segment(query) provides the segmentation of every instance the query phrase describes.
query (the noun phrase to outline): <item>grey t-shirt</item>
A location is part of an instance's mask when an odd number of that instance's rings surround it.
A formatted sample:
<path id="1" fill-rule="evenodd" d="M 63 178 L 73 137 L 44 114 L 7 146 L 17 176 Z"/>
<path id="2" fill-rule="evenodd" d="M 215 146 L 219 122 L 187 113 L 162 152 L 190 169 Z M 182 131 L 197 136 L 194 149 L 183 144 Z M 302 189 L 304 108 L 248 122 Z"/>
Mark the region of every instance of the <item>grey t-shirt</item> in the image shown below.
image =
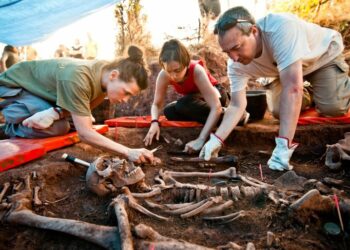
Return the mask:
<path id="1" fill-rule="evenodd" d="M 344 48 L 341 35 L 337 31 L 320 26 L 303 20 L 292 14 L 283 13 L 281 14 L 270 14 L 263 18 L 257 21 L 257 25 L 261 31 L 262 43 L 262 54 L 259 58 L 255 58 L 250 64 L 244 65 L 229 59 L 227 69 L 230 82 L 231 92 L 236 92 L 246 88 L 249 78 L 269 77 L 274 78 L 279 76 L 279 72 L 295 62 L 301 59 L 303 70 L 303 75 L 306 75 L 318 69 L 332 60 L 342 53 Z"/>

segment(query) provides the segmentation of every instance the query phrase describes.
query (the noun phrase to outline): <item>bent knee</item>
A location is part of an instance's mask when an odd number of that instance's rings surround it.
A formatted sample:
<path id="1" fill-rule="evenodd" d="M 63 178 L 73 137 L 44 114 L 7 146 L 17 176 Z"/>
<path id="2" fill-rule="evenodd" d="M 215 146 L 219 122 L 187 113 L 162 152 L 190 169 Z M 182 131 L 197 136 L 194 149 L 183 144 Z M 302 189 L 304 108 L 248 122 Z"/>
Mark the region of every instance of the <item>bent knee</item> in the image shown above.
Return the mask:
<path id="1" fill-rule="evenodd" d="M 322 106 L 317 106 L 317 110 L 321 115 L 331 117 L 343 116 L 344 115 L 348 112 L 348 110 L 347 108 L 339 107 L 339 105 L 326 105 Z"/>

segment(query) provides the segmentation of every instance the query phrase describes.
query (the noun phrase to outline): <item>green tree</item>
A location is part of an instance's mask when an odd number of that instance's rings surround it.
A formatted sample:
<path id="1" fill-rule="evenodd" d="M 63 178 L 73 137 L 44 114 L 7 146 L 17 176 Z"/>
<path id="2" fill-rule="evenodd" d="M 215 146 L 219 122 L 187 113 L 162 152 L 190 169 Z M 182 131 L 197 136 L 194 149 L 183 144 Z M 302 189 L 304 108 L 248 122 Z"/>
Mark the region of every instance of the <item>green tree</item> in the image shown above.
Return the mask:
<path id="1" fill-rule="evenodd" d="M 147 16 L 141 13 L 142 9 L 142 5 L 140 4 L 140 0 L 123 0 L 117 4 L 115 8 L 115 16 L 117 20 L 118 29 L 119 29 L 116 39 L 116 54 L 120 55 L 124 53 L 126 48 L 131 44 L 138 45 L 144 48 L 147 56 L 151 56 L 155 54 L 155 50 L 152 45 L 151 40 L 151 34 L 146 30 Z"/>

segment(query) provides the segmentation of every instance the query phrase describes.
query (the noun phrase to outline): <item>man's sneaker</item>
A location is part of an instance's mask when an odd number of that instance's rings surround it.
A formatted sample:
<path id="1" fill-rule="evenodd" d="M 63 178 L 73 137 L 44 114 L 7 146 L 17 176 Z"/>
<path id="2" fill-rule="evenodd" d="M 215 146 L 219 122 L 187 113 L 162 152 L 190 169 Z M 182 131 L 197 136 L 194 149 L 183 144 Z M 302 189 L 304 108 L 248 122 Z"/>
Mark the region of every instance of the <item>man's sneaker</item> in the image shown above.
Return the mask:
<path id="1" fill-rule="evenodd" d="M 246 111 L 245 111 L 242 117 L 238 123 L 237 126 L 244 126 L 248 123 L 250 115 L 250 113 L 249 113 Z"/>

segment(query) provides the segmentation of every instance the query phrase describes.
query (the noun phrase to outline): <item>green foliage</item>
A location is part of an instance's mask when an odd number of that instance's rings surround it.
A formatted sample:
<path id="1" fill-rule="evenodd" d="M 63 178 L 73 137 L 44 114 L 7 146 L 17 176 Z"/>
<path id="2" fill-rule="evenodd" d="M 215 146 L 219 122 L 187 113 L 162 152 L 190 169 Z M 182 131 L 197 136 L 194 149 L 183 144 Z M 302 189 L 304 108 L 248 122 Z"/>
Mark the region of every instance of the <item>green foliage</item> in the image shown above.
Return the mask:
<path id="1" fill-rule="evenodd" d="M 338 31 L 342 34 L 345 45 L 347 49 L 350 49 L 350 11 L 346 11 L 350 9 L 350 0 L 274 0 L 271 4 L 271 11 L 276 12 L 290 12 L 295 14 L 305 20 L 319 24 L 322 26 L 327 27 L 334 29 Z"/>

